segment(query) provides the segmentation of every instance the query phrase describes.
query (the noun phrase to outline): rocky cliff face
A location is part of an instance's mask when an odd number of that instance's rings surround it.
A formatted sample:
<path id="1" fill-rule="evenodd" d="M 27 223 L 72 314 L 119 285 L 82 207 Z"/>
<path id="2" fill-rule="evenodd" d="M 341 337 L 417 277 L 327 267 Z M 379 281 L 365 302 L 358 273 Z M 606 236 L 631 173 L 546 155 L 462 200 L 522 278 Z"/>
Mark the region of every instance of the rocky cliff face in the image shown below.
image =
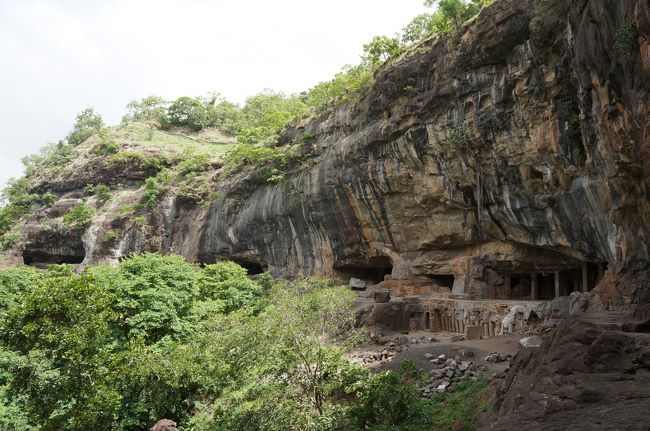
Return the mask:
<path id="1" fill-rule="evenodd" d="M 397 278 L 426 277 L 467 297 L 490 297 L 504 274 L 572 270 L 585 263 L 609 267 L 592 301 L 595 307 L 614 308 L 647 299 L 650 223 L 645 215 L 650 213 L 646 187 L 650 172 L 648 109 L 650 66 L 650 5 L 647 0 L 498 0 L 453 36 L 429 39 L 378 73 L 376 85 L 359 100 L 286 131 L 277 145 L 300 141 L 302 135 L 313 137 L 301 146 L 312 162 L 288 176 L 281 186 L 262 181 L 253 170 L 226 176 L 217 166 L 209 178 L 216 197 L 204 206 L 169 195 L 151 211 L 145 226 L 124 222 L 116 227 L 105 217 L 96 221 L 86 234 L 74 233 L 69 241 L 76 256 L 81 245 L 86 263 L 108 261 L 148 248 L 183 254 L 191 260 L 206 262 L 229 257 L 255 270 L 270 270 L 281 275 L 310 274 L 381 279 L 388 273 Z M 24 233 L 29 253 L 48 252 L 47 238 L 34 225 Z M 113 241 L 98 242 L 101 232 L 117 228 L 120 237 Z M 55 250 L 51 254 L 65 256 L 65 251 Z"/>

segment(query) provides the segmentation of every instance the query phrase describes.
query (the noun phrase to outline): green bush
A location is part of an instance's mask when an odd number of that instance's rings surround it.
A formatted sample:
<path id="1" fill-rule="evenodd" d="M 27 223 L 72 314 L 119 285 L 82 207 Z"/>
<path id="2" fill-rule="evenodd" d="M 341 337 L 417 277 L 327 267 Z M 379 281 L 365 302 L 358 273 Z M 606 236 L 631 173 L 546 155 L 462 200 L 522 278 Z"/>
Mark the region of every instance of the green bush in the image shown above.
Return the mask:
<path id="1" fill-rule="evenodd" d="M 618 54 L 627 59 L 634 57 L 637 51 L 638 43 L 638 31 L 633 20 L 630 20 L 619 27 L 614 35 L 614 41 L 613 45 L 614 49 Z"/>
<path id="2" fill-rule="evenodd" d="M 73 147 L 77 146 L 93 135 L 98 133 L 103 129 L 104 125 L 103 121 L 100 115 L 96 113 L 92 107 L 88 107 L 77 115 L 72 131 L 66 136 L 66 142 Z"/>
<path id="3" fill-rule="evenodd" d="M 142 153 L 130 151 L 123 151 L 115 154 L 110 158 L 110 162 L 124 169 L 140 169 L 150 171 L 158 171 L 163 169 L 169 162 L 165 156 L 161 155 L 157 157 L 146 157 Z"/>
<path id="4" fill-rule="evenodd" d="M 443 149 L 447 155 L 451 157 L 456 156 L 465 152 L 471 148 L 472 144 L 466 125 L 462 124 L 458 124 L 447 129 L 447 137 L 441 144 Z"/>
<path id="5" fill-rule="evenodd" d="M 17 179 L 13 178 L 9 180 L 7 185 L 0 194 L 0 202 L 3 206 L 0 209 L 0 236 L 9 231 L 19 220 L 30 212 L 33 207 L 41 198 L 38 194 L 30 193 L 29 188 L 29 181 L 25 177 Z"/>
<path id="6" fill-rule="evenodd" d="M 77 227 L 82 228 L 87 226 L 91 221 L 95 213 L 95 209 L 92 207 L 84 203 L 80 203 L 71 208 L 68 212 L 64 215 L 63 220 L 64 225 L 68 227 Z"/>
<path id="7" fill-rule="evenodd" d="M 109 243 L 113 242 L 120 237 L 120 234 L 117 232 L 113 230 L 109 230 L 104 233 L 104 241 Z"/>
<path id="8" fill-rule="evenodd" d="M 368 43 L 363 46 L 364 54 L 364 59 L 374 65 L 377 66 L 397 57 L 403 52 L 404 47 L 399 39 L 394 37 L 380 36 L 376 36 Z"/>
<path id="9" fill-rule="evenodd" d="M 261 295 L 262 291 L 259 285 L 248 279 L 246 270 L 233 262 L 225 261 L 205 266 L 202 270 L 199 280 L 199 286 L 202 296 L 208 298 L 218 301 L 222 304 L 220 308 L 222 311 L 228 313 L 253 304 Z"/>
<path id="10" fill-rule="evenodd" d="M 46 192 L 40 197 L 40 201 L 44 204 L 48 206 L 52 206 L 55 202 L 57 198 L 58 197 L 54 194 L 50 192 Z"/>
<path id="11" fill-rule="evenodd" d="M 157 96 L 149 96 L 139 100 L 133 100 L 127 105 L 128 113 L 123 117 L 122 122 L 125 123 L 137 121 L 138 122 L 154 121 L 164 128 L 168 126 L 171 122 L 170 118 L 167 111 L 170 103 Z"/>
<path id="12" fill-rule="evenodd" d="M 69 162 L 72 158 L 72 154 L 73 146 L 64 141 L 60 141 L 56 144 L 48 144 L 41 148 L 38 155 L 30 155 L 22 158 L 21 160 L 25 168 L 26 175 L 35 175 L 41 173 L 42 170 L 51 171 Z"/>
<path id="13" fill-rule="evenodd" d="M 199 203 L 203 203 L 208 198 L 210 191 L 210 185 L 207 178 L 200 176 L 194 176 L 184 180 L 179 186 L 177 192 L 178 197 L 185 200 Z"/>
<path id="14" fill-rule="evenodd" d="M 198 153 L 191 151 L 186 151 L 181 154 L 180 158 L 181 160 L 176 167 L 176 170 L 182 175 L 204 172 L 210 170 L 211 164 L 210 155 L 206 153 Z"/>
<path id="15" fill-rule="evenodd" d="M 289 173 L 292 168 L 300 167 L 302 162 L 304 162 L 304 157 L 298 154 L 295 149 L 284 147 L 270 147 L 258 146 L 247 144 L 240 144 L 225 155 L 222 161 L 225 172 L 231 173 L 241 169 L 246 166 L 252 166 L 262 177 L 265 180 L 276 183 L 282 181 L 285 175 Z"/>
<path id="16" fill-rule="evenodd" d="M 20 239 L 20 234 L 18 233 L 11 233 L 7 232 L 2 235 L 0 235 L 0 251 L 4 251 L 15 245 Z"/>
<path id="17" fill-rule="evenodd" d="M 308 111 L 303 101 L 298 96 L 287 96 L 282 93 L 266 90 L 256 95 L 247 98 L 245 104 L 240 113 L 241 129 L 237 139 L 239 143 L 247 144 L 270 143 L 274 142 L 287 124 L 306 115 Z"/>
<path id="18" fill-rule="evenodd" d="M 374 81 L 372 67 L 365 63 L 355 66 L 346 66 L 329 81 L 319 83 L 304 94 L 305 103 L 317 113 L 323 113 L 334 106 L 351 100 L 363 92 L 370 88 Z"/>
<path id="19" fill-rule="evenodd" d="M 200 130 L 209 125 L 208 111 L 202 100 L 199 98 L 193 98 L 184 96 L 177 99 L 169 106 L 168 113 L 171 124 L 182 126 L 188 126 L 195 130 Z"/>
<path id="20" fill-rule="evenodd" d="M 155 177 L 150 177 L 145 180 L 143 195 L 143 201 L 146 206 L 151 206 L 155 204 L 163 191 L 160 185 Z"/>

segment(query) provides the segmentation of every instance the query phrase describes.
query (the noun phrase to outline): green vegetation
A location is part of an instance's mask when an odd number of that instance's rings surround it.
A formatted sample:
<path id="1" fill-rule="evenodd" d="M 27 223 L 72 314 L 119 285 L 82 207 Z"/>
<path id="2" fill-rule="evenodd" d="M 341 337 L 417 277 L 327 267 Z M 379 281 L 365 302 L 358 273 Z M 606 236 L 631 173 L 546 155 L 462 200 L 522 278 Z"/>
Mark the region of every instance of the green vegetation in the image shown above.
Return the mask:
<path id="1" fill-rule="evenodd" d="M 4 251 L 15 245 L 20 239 L 20 234 L 16 232 L 9 232 L 0 236 L 0 251 Z"/>
<path id="2" fill-rule="evenodd" d="M 67 135 L 66 140 L 67 144 L 73 147 L 77 146 L 93 135 L 98 133 L 103 129 L 104 125 L 103 121 L 100 115 L 96 113 L 92 107 L 88 107 L 77 115 L 72 131 Z"/>
<path id="3" fill-rule="evenodd" d="M 579 113 L 574 113 L 569 115 L 567 119 L 567 135 L 569 139 L 574 140 L 579 140 L 582 136 L 581 125 Z"/>
<path id="4" fill-rule="evenodd" d="M 225 171 L 229 173 L 236 171 L 248 165 L 253 166 L 260 175 L 263 180 L 275 183 L 281 182 L 288 173 L 293 169 L 299 169 L 304 162 L 304 158 L 297 152 L 295 148 L 287 147 L 263 147 L 246 144 L 241 144 L 228 153 L 223 160 L 223 166 Z"/>
<path id="5" fill-rule="evenodd" d="M 27 178 L 11 179 L 0 195 L 0 201 L 3 205 L 0 209 L 0 237 L 4 236 L 8 231 L 14 227 L 22 217 L 30 213 L 35 204 L 39 199 L 38 195 L 29 192 L 29 184 Z"/>
<path id="6" fill-rule="evenodd" d="M 145 181 L 143 196 L 143 201 L 146 206 L 151 206 L 156 203 L 156 202 L 163 191 L 159 182 L 158 182 L 156 177 L 148 177 Z"/>
<path id="7" fill-rule="evenodd" d="M 448 156 L 453 157 L 465 152 L 471 147 L 471 140 L 466 125 L 462 123 L 447 128 L 447 139 L 442 142 L 442 146 L 445 152 Z"/>
<path id="8" fill-rule="evenodd" d="M 84 190 L 87 195 L 94 195 L 98 197 L 102 201 L 108 201 L 111 197 L 111 192 L 109 187 L 104 184 L 98 183 L 100 184 L 87 184 L 84 188 Z"/>
<path id="9" fill-rule="evenodd" d="M 95 209 L 92 207 L 84 203 L 80 203 L 71 208 L 63 217 L 63 222 L 65 226 L 70 227 L 82 228 L 87 226 L 91 221 L 95 213 Z"/>
<path id="10" fill-rule="evenodd" d="M 168 113 L 168 102 L 157 96 L 149 96 L 137 101 L 135 100 L 130 102 L 127 106 L 128 112 L 122 119 L 123 123 L 134 122 L 156 121 L 162 128 L 169 126 L 170 120 Z"/>
<path id="11" fill-rule="evenodd" d="M 638 31 L 633 20 L 630 20 L 619 27 L 614 35 L 614 41 L 613 45 L 614 49 L 618 54 L 627 59 L 634 57 L 637 51 L 638 43 Z"/>
<path id="12" fill-rule="evenodd" d="M 229 261 L 200 267 L 186 263 L 181 257 L 145 254 L 123 260 L 117 268 L 101 266 L 87 268 L 82 274 L 75 274 L 70 265 L 51 266 L 46 272 L 27 268 L 0 270 L 0 426 L 7 430 L 63 429 L 70 430 L 144 430 L 161 417 L 177 420 L 185 429 L 196 431 L 239 430 L 414 430 L 447 429 L 456 422 L 469 430 L 486 383 L 470 380 L 458 382 L 456 392 L 430 400 L 421 397 L 413 383 L 420 377 L 413 363 L 404 363 L 400 371 L 374 374 L 360 366 L 349 364 L 341 354 L 363 336 L 354 326 L 353 293 L 346 288 L 333 286 L 327 281 L 309 278 L 275 284 L 268 274 L 251 281 L 243 268 Z"/>
<path id="13" fill-rule="evenodd" d="M 359 94 L 369 89 L 373 82 L 373 69 L 366 64 L 362 64 L 355 66 L 346 66 L 329 81 L 319 83 L 303 95 L 306 104 L 312 108 L 316 114 L 320 114 L 337 105 L 351 100 Z"/>

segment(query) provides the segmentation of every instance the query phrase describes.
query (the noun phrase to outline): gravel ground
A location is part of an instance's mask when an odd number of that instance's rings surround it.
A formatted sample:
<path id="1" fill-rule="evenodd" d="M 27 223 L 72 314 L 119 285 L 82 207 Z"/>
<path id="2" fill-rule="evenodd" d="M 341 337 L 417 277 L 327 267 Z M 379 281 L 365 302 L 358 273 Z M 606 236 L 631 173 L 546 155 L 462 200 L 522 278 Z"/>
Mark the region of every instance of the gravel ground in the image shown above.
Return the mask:
<path id="1" fill-rule="evenodd" d="M 515 355 L 519 349 L 518 340 L 526 336 L 522 334 L 499 336 L 477 340 L 451 341 L 452 336 L 459 335 L 454 333 L 434 333 L 422 331 L 409 332 L 408 337 L 411 341 L 408 346 L 408 350 L 402 351 L 397 351 L 391 360 L 387 362 L 379 362 L 369 365 L 372 369 L 379 371 L 398 369 L 401 363 L 406 360 L 411 360 L 416 362 L 422 370 L 426 371 L 440 367 L 432 363 L 424 355 L 428 353 L 435 355 L 446 355 L 450 358 L 458 357 L 462 360 L 484 365 L 489 369 L 484 375 L 489 378 L 499 374 L 508 368 L 509 361 L 497 363 L 489 363 L 484 360 L 487 355 L 492 352 L 497 352 L 503 355 Z M 357 354 L 361 352 L 388 350 L 388 345 L 370 344 L 354 350 L 351 354 Z M 432 337 L 440 341 L 413 343 L 414 340 Z M 389 337 L 400 337 L 400 333 L 384 334 Z"/>

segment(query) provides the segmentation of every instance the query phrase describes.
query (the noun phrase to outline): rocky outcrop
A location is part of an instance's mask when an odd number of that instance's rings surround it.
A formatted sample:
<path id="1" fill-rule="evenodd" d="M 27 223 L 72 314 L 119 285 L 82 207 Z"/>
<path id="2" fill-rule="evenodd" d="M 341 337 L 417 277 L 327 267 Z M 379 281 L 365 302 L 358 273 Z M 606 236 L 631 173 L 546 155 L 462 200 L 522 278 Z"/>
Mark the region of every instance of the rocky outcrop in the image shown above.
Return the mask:
<path id="1" fill-rule="evenodd" d="M 494 406 L 494 416 L 485 417 L 480 429 L 505 430 L 524 428 L 539 430 L 646 430 L 650 421 L 648 406 L 650 398 L 650 333 L 623 332 L 621 325 L 614 324 L 604 315 L 592 319 L 566 320 L 538 347 L 524 348 L 518 353 L 504 382 L 498 390 Z"/>
<path id="2" fill-rule="evenodd" d="M 584 0 L 572 1 L 498 0 L 455 34 L 425 41 L 377 73 L 375 85 L 358 100 L 285 131 L 278 145 L 302 142 L 301 151 L 310 157 L 310 164 L 286 175 L 282 185 L 268 183 L 250 169 L 230 176 L 218 169 L 210 176 L 215 198 L 203 206 L 169 195 L 152 210 L 145 224 L 124 223 L 116 240 L 86 247 L 86 263 L 108 261 L 144 248 L 179 253 L 194 261 L 209 262 L 226 257 L 256 271 L 267 270 L 283 275 L 310 274 L 379 281 L 389 274 L 396 278 L 426 277 L 447 282 L 455 295 L 468 298 L 500 297 L 499 288 L 520 281 L 525 291 L 524 274 L 560 271 L 578 271 L 586 263 L 588 284 L 601 280 L 593 302 L 595 308 L 625 308 L 644 299 L 647 290 L 650 235 L 647 183 L 650 172 L 648 108 L 650 9 L 646 0 Z M 608 267 L 606 278 L 596 278 L 596 268 Z M 112 229 L 107 220 L 94 233 Z"/>

